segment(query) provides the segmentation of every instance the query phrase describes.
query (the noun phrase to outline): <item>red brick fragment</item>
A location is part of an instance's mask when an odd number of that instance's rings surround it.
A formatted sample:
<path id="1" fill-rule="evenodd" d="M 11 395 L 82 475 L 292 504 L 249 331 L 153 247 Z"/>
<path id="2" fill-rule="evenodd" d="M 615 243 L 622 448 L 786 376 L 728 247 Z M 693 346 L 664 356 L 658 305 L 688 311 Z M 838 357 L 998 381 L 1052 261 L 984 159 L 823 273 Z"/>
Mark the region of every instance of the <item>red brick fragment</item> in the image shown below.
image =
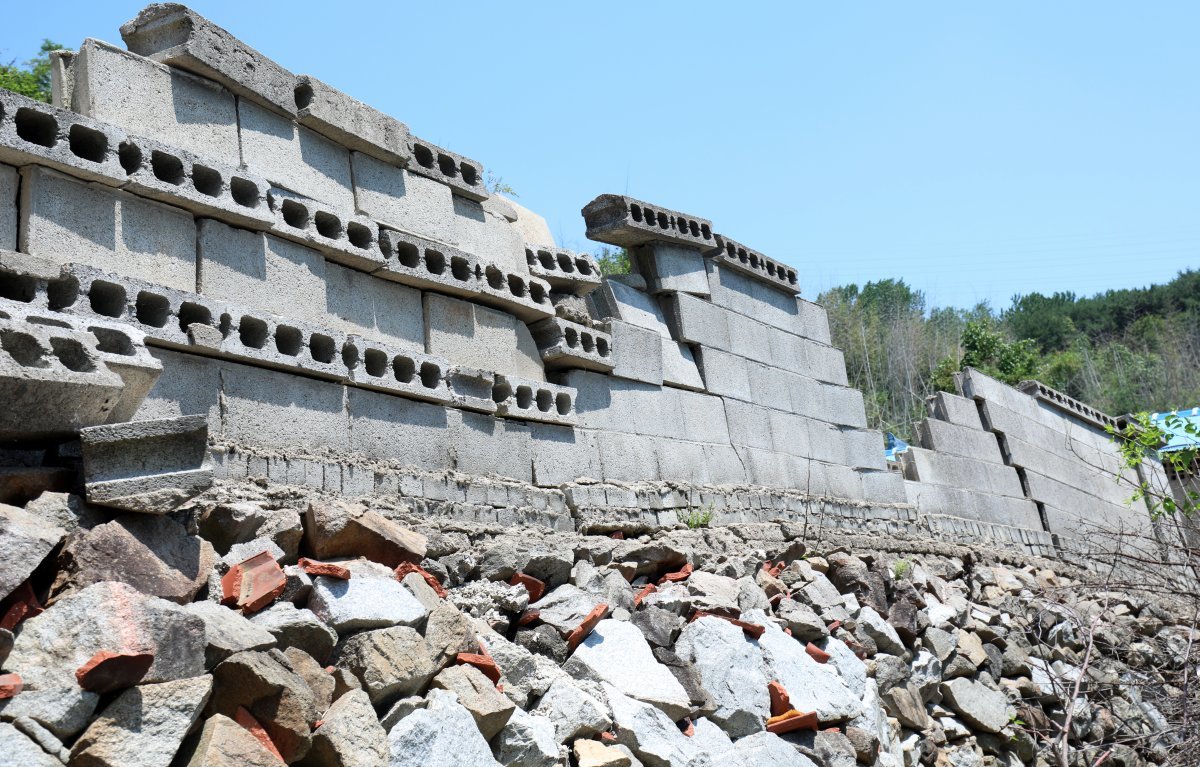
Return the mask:
<path id="1" fill-rule="evenodd" d="M 245 707 L 239 706 L 234 717 L 235 721 L 257 739 L 266 749 L 279 758 L 280 762 L 285 762 L 279 750 L 265 729 Z"/>
<path id="2" fill-rule="evenodd" d="M 650 595 L 657 592 L 657 588 L 655 584 L 651 583 L 642 588 L 635 596 L 634 603 L 635 608 L 640 605 L 643 600 Z"/>
<path id="3" fill-rule="evenodd" d="M 772 717 L 783 715 L 792 709 L 789 696 L 786 690 L 780 682 L 773 681 L 768 684 L 768 691 L 770 699 L 770 709 Z"/>
<path id="4" fill-rule="evenodd" d="M 22 691 L 23 687 L 23 681 L 19 674 L 13 673 L 0 675 L 0 700 L 8 699 L 12 698 Z"/>
<path id="5" fill-rule="evenodd" d="M 230 569 L 221 579 L 222 595 L 221 605 L 242 609 L 246 613 L 256 612 L 268 606 L 283 592 L 286 586 L 286 576 L 272 555 L 266 550 L 234 565 Z"/>
<path id="6" fill-rule="evenodd" d="M 830 654 L 821 649 L 811 642 L 809 642 L 805 649 L 807 654 L 815 661 L 822 664 L 828 663 L 831 658 Z"/>
<path id="7" fill-rule="evenodd" d="M 739 619 L 715 613 L 703 611 L 695 611 L 689 620 L 689 623 L 703 617 L 712 617 L 724 620 L 742 629 L 744 633 L 754 639 L 759 639 L 765 631 L 765 627 L 761 625 L 743 621 Z"/>
<path id="8" fill-rule="evenodd" d="M 513 575 L 509 581 L 509 585 L 521 585 L 525 587 L 529 595 L 529 602 L 536 602 L 543 596 L 546 590 L 546 583 L 534 577 L 524 573 L 518 572 Z"/>
<path id="9" fill-rule="evenodd" d="M 790 627 L 785 627 L 781 630 L 790 637 L 794 635 Z"/>
<path id="10" fill-rule="evenodd" d="M 343 580 L 347 580 L 351 579 L 351 571 L 347 568 L 337 564 L 324 562 L 302 557 L 298 561 L 298 566 L 307 574 L 313 576 L 323 576 Z"/>
<path id="11" fill-rule="evenodd" d="M 594 629 L 599 622 L 603 620 L 608 611 L 609 607 L 606 603 L 600 603 L 589 613 L 577 627 L 567 634 L 565 638 L 568 644 L 569 652 L 573 652 L 578 646 Z"/>
<path id="12" fill-rule="evenodd" d="M 3 602 L 7 607 L 0 618 L 0 628 L 11 631 L 25 619 L 35 617 L 44 611 L 32 588 L 31 584 L 26 580 L 17 587 Z"/>
<path id="13" fill-rule="evenodd" d="M 609 538 L 616 540 L 625 540 L 625 535 L 623 531 L 616 531 L 609 534 Z"/>
<path id="14" fill-rule="evenodd" d="M 617 739 L 615 734 L 609 731 L 605 731 L 600 734 L 601 740 L 607 742 L 615 742 Z"/>
<path id="15" fill-rule="evenodd" d="M 662 584 L 666 582 L 680 582 L 687 579 L 693 571 L 693 567 L 690 563 L 686 563 L 680 570 L 674 572 L 670 572 L 664 575 L 659 579 L 658 584 Z"/>
<path id="16" fill-rule="evenodd" d="M 786 563 L 782 560 L 776 563 L 772 563 L 769 559 L 763 564 L 762 568 L 769 576 L 777 578 L 786 567 Z"/>
<path id="17" fill-rule="evenodd" d="M 421 567 L 410 562 L 403 562 L 395 568 L 395 575 L 398 580 L 402 580 L 407 575 L 411 573 L 416 573 L 421 576 L 436 594 L 439 598 L 444 599 L 448 596 L 448 592 L 437 579 L 436 577 Z"/>
<path id="18" fill-rule="evenodd" d="M 487 651 L 481 644 L 481 653 L 457 653 L 456 658 L 456 664 L 463 665 L 471 665 L 480 671 L 495 685 L 499 686 L 499 681 L 502 673 L 492 656 Z"/>
<path id="19" fill-rule="evenodd" d="M 689 717 L 685 717 L 679 724 L 685 725 L 681 731 L 687 737 L 693 737 L 695 733 L 695 726 L 693 720 Z"/>
<path id="20" fill-rule="evenodd" d="M 839 620 L 835 620 L 826 627 L 830 634 L 835 633 L 842 626 L 842 622 Z"/>
<path id="21" fill-rule="evenodd" d="M 528 626 L 534 623 L 540 619 L 540 611 L 536 609 L 528 608 L 519 615 L 517 622 L 517 627 L 523 627 Z"/>
<path id="22" fill-rule="evenodd" d="M 817 731 L 819 724 L 816 714 L 812 712 L 803 713 L 793 709 L 781 715 L 774 716 L 767 720 L 767 731 L 777 735 L 781 735 L 803 729 Z"/>
<path id="23" fill-rule="evenodd" d="M 315 731 L 321 727 L 326 721 L 322 719 L 317 719 L 313 724 L 311 729 Z"/>
<path id="24" fill-rule="evenodd" d="M 76 670 L 75 675 L 79 686 L 85 690 L 102 694 L 135 686 L 149 670 L 155 658 L 152 653 L 115 652 L 106 650 L 95 653 L 88 661 Z"/>

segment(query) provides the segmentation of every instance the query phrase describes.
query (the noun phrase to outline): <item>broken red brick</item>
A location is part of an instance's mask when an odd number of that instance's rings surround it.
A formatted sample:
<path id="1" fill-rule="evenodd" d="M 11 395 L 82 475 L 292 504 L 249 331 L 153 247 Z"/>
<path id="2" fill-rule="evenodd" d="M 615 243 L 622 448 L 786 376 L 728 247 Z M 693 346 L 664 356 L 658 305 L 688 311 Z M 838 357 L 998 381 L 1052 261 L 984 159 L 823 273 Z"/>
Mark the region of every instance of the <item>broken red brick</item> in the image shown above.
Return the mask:
<path id="1" fill-rule="evenodd" d="M 635 608 L 640 605 L 643 600 L 650 595 L 657 592 L 657 588 L 655 584 L 651 583 L 644 587 L 635 595 L 634 602 Z"/>
<path id="2" fill-rule="evenodd" d="M 593 630 L 598 623 L 603 620 L 608 611 L 609 607 L 606 603 L 600 603 L 584 618 L 582 622 L 565 637 L 568 645 L 569 652 L 573 652 L 578 646 Z"/>
<path id="3" fill-rule="evenodd" d="M 402 580 L 407 575 L 411 573 L 415 573 L 421 576 L 436 594 L 439 598 L 444 599 L 448 596 L 448 592 L 437 579 L 437 578 L 427 571 L 419 566 L 410 562 L 403 562 L 395 568 L 395 575 L 398 580 Z"/>
<path id="4" fill-rule="evenodd" d="M 712 617 L 724 620 L 742 629 L 744 633 L 754 639 L 759 639 L 765 631 L 765 627 L 761 625 L 748 622 L 735 618 L 715 613 L 703 611 L 696 611 L 689 620 L 689 623 L 703 617 Z"/>
<path id="5" fill-rule="evenodd" d="M 681 732 L 687 737 L 693 737 L 695 733 L 695 726 L 693 721 L 690 717 L 686 717 L 676 724 L 681 726 Z"/>
<path id="6" fill-rule="evenodd" d="M 540 610 L 528 608 L 520 614 L 517 620 L 517 627 L 523 627 L 528 626 L 540 619 Z"/>
<path id="7" fill-rule="evenodd" d="M 781 735 L 803 729 L 818 731 L 819 723 L 815 712 L 809 712 L 803 713 L 792 709 L 782 715 L 770 717 L 767 721 L 767 731 L 777 735 Z"/>
<path id="8" fill-rule="evenodd" d="M 3 602 L 7 606 L 0 621 L 0 629 L 12 630 L 25 619 L 35 617 L 44 611 L 44 610 L 27 579 L 17 587 Z"/>
<path id="9" fill-rule="evenodd" d="M 257 739 L 266 749 L 279 758 L 280 762 L 284 762 L 282 755 L 272 739 L 265 729 L 244 706 L 239 706 L 234 717 L 235 721 Z"/>
<path id="10" fill-rule="evenodd" d="M 19 674 L 13 673 L 0 675 L 0 700 L 12 698 L 22 691 L 23 687 L 23 681 Z"/>
<path id="11" fill-rule="evenodd" d="M 842 622 L 839 620 L 835 620 L 828 625 L 827 629 L 831 635 L 838 630 L 842 626 Z"/>
<path id="12" fill-rule="evenodd" d="M 785 568 L 785 562 L 781 559 L 777 564 L 767 559 L 762 568 L 769 576 L 777 578 Z"/>
<path id="13" fill-rule="evenodd" d="M 518 572 L 513 575 L 509 581 L 509 585 L 521 585 L 525 587 L 529 595 L 529 602 L 536 602 L 543 596 L 546 590 L 546 583 L 534 577 L 524 573 Z"/>
<path id="14" fill-rule="evenodd" d="M 809 642 L 805 649 L 807 654 L 815 661 L 822 664 L 828 663 L 831 658 L 830 654 L 821 649 L 811 642 Z"/>
<path id="15" fill-rule="evenodd" d="M 609 538 L 616 540 L 625 540 L 625 533 L 621 531 L 618 531 L 610 533 Z"/>
<path id="16" fill-rule="evenodd" d="M 221 579 L 222 595 L 221 604 L 241 609 L 246 613 L 257 612 L 272 603 L 286 588 L 286 576 L 270 552 L 264 551 L 234 565 L 230 569 Z"/>
<path id="17" fill-rule="evenodd" d="M 74 672 L 78 683 L 82 689 L 100 694 L 103 694 L 135 686 L 149 670 L 154 660 L 153 653 L 138 653 L 102 651 L 96 653 Z"/>
<path id="18" fill-rule="evenodd" d="M 311 729 L 315 731 L 321 727 L 326 721 L 322 719 L 317 719 L 313 724 Z"/>
<path id="19" fill-rule="evenodd" d="M 662 584 L 666 582 L 680 582 L 687 579 L 693 571 L 693 567 L 690 563 L 686 563 L 680 570 L 674 572 L 670 572 L 664 575 L 659 579 L 658 584 Z"/>
<path id="20" fill-rule="evenodd" d="M 790 637 L 794 635 L 790 627 L 785 627 L 781 630 Z"/>
<path id="21" fill-rule="evenodd" d="M 768 684 L 768 691 L 770 699 L 770 710 L 772 716 L 780 716 L 792 709 L 789 696 L 786 690 L 780 682 L 773 681 Z"/>
<path id="22" fill-rule="evenodd" d="M 501 671 L 495 661 L 485 648 L 481 646 L 481 653 L 457 653 L 455 660 L 458 665 L 471 665 L 483 673 L 492 683 L 498 687 L 501 676 Z"/>
<path id="23" fill-rule="evenodd" d="M 337 564 L 324 562 L 302 557 L 298 561 L 298 566 L 306 573 L 311 576 L 323 576 L 343 580 L 347 580 L 351 579 L 351 571 L 347 568 Z"/>
<path id="24" fill-rule="evenodd" d="M 607 742 L 615 742 L 617 739 L 615 734 L 609 731 L 605 731 L 600 734 L 601 740 Z"/>

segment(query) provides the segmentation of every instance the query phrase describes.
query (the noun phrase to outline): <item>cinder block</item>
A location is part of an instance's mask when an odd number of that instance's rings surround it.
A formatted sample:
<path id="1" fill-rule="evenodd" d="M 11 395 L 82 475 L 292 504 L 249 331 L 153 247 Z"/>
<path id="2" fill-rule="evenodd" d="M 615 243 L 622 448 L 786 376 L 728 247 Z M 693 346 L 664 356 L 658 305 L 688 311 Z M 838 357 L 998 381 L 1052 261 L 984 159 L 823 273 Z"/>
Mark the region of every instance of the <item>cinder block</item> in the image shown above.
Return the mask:
<path id="1" fill-rule="evenodd" d="M 717 249 L 711 256 L 719 265 L 740 271 L 744 274 L 769 286 L 793 296 L 800 291 L 795 269 L 770 258 L 721 234 L 715 234 Z"/>
<path id="2" fill-rule="evenodd" d="M 532 445 L 530 426 L 487 415 L 450 409 L 447 413 L 448 437 L 454 459 L 453 468 L 466 473 L 480 475 L 495 474 L 526 482 L 532 482 Z"/>
<path id="3" fill-rule="evenodd" d="M 681 293 L 665 295 L 660 298 L 660 303 L 673 337 L 679 341 L 727 351 L 731 349 L 729 324 L 726 318 L 733 314 L 697 297 Z"/>
<path id="4" fill-rule="evenodd" d="M 614 364 L 613 339 L 609 333 L 560 318 L 554 317 L 530 325 L 529 329 L 539 349 L 544 367 L 548 370 L 583 369 L 605 372 L 612 371 Z"/>
<path id="5" fill-rule="evenodd" d="M 206 419 L 201 414 L 173 418 L 106 425 L 81 429 L 80 438 L 87 500 L 91 503 L 139 513 L 166 514 L 211 486 L 214 478 L 208 459 Z"/>
<path id="6" fill-rule="evenodd" d="M 869 468 L 883 471 L 886 467 L 884 449 L 884 439 L 880 432 L 866 429 L 842 428 L 842 433 L 846 440 L 846 456 L 848 464 L 857 468 Z"/>
<path id="7" fill-rule="evenodd" d="M 907 502 L 903 475 L 898 472 L 886 470 L 881 471 L 873 470 L 864 470 L 859 472 L 863 490 L 864 500 L 874 503 L 898 504 Z"/>
<path id="8" fill-rule="evenodd" d="M 329 259 L 345 266 L 368 272 L 381 268 L 385 262 L 378 236 L 378 227 L 369 219 L 353 214 L 348 210 L 338 211 L 317 201 L 282 189 L 273 188 L 269 191 L 271 220 L 275 234 L 320 251 Z"/>
<path id="9" fill-rule="evenodd" d="M 664 481 L 694 484 L 706 484 L 713 481 L 706 459 L 704 449 L 705 445 L 699 443 L 675 440 L 656 439 L 653 444 L 658 467 L 659 478 Z"/>
<path id="10" fill-rule="evenodd" d="M 326 324 L 347 333 L 359 334 L 373 340 L 411 351 L 425 351 L 425 330 L 421 291 L 331 263 L 325 263 Z"/>
<path id="11" fill-rule="evenodd" d="M 657 462 L 654 438 L 643 435 L 604 431 L 598 431 L 595 436 L 603 474 L 602 479 L 606 481 L 651 481 L 660 479 Z"/>
<path id="12" fill-rule="evenodd" d="M 749 480 L 745 469 L 734 447 L 730 445 L 705 444 L 703 448 L 705 463 L 710 478 L 709 482 L 715 484 L 746 484 Z"/>
<path id="13" fill-rule="evenodd" d="M 650 243 L 634 249 L 633 256 L 638 264 L 638 272 L 645 278 L 652 293 L 681 292 L 708 297 L 710 292 L 704 257 L 699 250 L 670 243 Z"/>
<path id="14" fill-rule="evenodd" d="M 584 253 L 577 253 L 550 245 L 539 245 L 526 242 L 525 253 L 527 266 L 531 275 L 544 279 L 554 290 L 581 296 L 590 294 L 601 285 L 602 275 L 592 255 Z"/>
<path id="15" fill-rule="evenodd" d="M 232 93 L 219 85 L 94 39 L 86 39 L 71 63 L 72 93 L 70 103 L 75 112 L 122 127 L 130 133 L 146 136 L 172 146 L 195 150 L 222 164 L 237 167 L 241 161 L 238 135 L 236 99 Z"/>
<path id="16" fill-rule="evenodd" d="M 562 426 L 534 423 L 530 427 L 533 462 L 533 483 L 543 487 L 557 487 L 581 478 L 600 478 L 602 473 L 594 434 L 589 431 Z"/>
<path id="17" fill-rule="evenodd" d="M 629 248 L 655 241 L 672 242 L 704 251 L 716 247 L 711 221 L 673 211 L 619 195 L 606 194 L 598 197 L 584 207 L 582 211 L 587 227 L 588 239 Z"/>
<path id="18" fill-rule="evenodd" d="M 351 156 L 357 209 L 371 218 L 393 227 L 444 243 L 453 243 L 455 236 L 455 213 L 450 189 L 443 184 L 394 166 L 366 154 L 353 152 Z"/>
<path id="19" fill-rule="evenodd" d="M 513 200 L 501 195 L 493 195 L 491 199 L 501 200 L 512 210 L 516 217 L 513 223 L 520 233 L 525 242 L 537 247 L 557 248 L 555 239 L 551 233 L 544 217 L 530 210 Z"/>
<path id="20" fill-rule="evenodd" d="M 602 326 L 612 336 L 612 376 L 658 385 L 663 384 L 663 338 L 656 332 L 620 320 L 612 320 Z"/>
<path id="21" fill-rule="evenodd" d="M 108 419 L 107 423 L 119 423 L 131 420 L 143 401 L 156 383 L 162 371 L 162 364 L 152 356 L 145 344 L 145 335 L 136 329 L 118 323 L 89 319 L 81 323 L 83 328 L 98 341 L 92 348 L 107 368 L 121 376 L 123 389 Z M 62 317 L 53 317 L 52 322 L 62 322 Z"/>
<path id="22" fill-rule="evenodd" d="M 194 325 L 189 328 L 188 335 L 194 350 L 216 350 L 224 357 L 258 366 L 298 373 L 340 382 L 349 377 L 342 351 L 347 340 L 342 334 L 292 319 L 279 318 L 264 311 L 242 310 L 229 304 L 219 316 L 221 325 L 210 334 L 215 345 L 205 340 Z"/>
<path id="23" fill-rule="evenodd" d="M 384 268 L 375 273 L 379 277 L 424 289 L 467 298 L 514 315 L 525 322 L 533 322 L 553 316 L 555 312 L 548 285 L 540 279 L 503 270 L 493 264 L 484 264 L 470 254 L 405 232 L 387 229 L 381 231 L 381 240 L 386 261 Z"/>
<path id="24" fill-rule="evenodd" d="M 276 185 L 326 203 L 340 210 L 351 210 L 354 206 L 354 199 L 349 150 L 283 116 L 242 99 L 238 105 L 242 158 L 244 165 Z"/>
<path id="25" fill-rule="evenodd" d="M 453 405 L 458 408 L 493 415 L 497 409 L 497 404 L 493 398 L 493 390 L 496 376 L 495 372 L 461 366 L 451 365 L 446 376 Z"/>
<path id="26" fill-rule="evenodd" d="M 408 166 L 412 172 L 426 177 L 448 186 L 457 195 L 473 201 L 482 201 L 488 198 L 489 194 L 484 183 L 484 170 L 481 163 L 445 149 L 417 137 L 410 137 L 410 148 L 412 161 Z"/>
<path id="27" fill-rule="evenodd" d="M 545 380 L 539 351 L 527 326 L 509 314 L 451 297 L 428 293 L 424 297 L 426 340 L 425 351 L 443 357 L 455 364 L 475 367 L 535 380 Z"/>
<path id="28" fill-rule="evenodd" d="M 980 418 L 978 408 L 974 400 L 946 392 L 937 392 L 927 400 L 927 407 L 930 413 L 935 418 L 959 426 L 971 429 L 980 430 L 984 428 Z"/>
<path id="29" fill-rule="evenodd" d="M 1009 464 L 1044 476 L 1114 504 L 1123 505 L 1133 494 L 1134 488 L 1132 484 L 1138 481 L 1135 473 L 1128 469 L 1125 474 L 1126 482 L 1118 482 L 1116 473 L 1097 462 L 1091 462 L 1082 454 L 1064 457 L 1017 438 L 1006 438 Z M 1053 504 L 1065 508 L 1070 508 L 1061 504 Z"/>
<path id="30" fill-rule="evenodd" d="M 496 405 L 496 415 L 508 418 L 560 425 L 574 425 L 577 421 L 574 408 L 575 391 L 568 387 L 498 373 L 495 377 L 492 397 Z"/>
<path id="31" fill-rule="evenodd" d="M 126 139 L 125 132 L 114 126 L 36 101 L 0 88 L 0 161 L 15 166 L 35 164 L 55 169 L 80 179 L 98 182 L 110 186 L 118 186 L 124 183 L 126 175 L 119 160 L 119 148 Z"/>
<path id="32" fill-rule="evenodd" d="M 234 363 L 225 363 L 222 368 L 222 377 L 224 438 L 231 442 L 277 449 L 305 450 L 317 452 L 345 450 L 350 447 L 349 419 L 344 405 L 344 388 L 341 384 L 315 380 L 277 371 L 256 368 Z M 402 400 L 392 397 L 393 407 Z"/>
<path id="33" fill-rule="evenodd" d="M 602 431 L 635 433 L 670 438 L 685 438 L 684 415 L 680 410 L 681 392 L 646 383 L 617 378 L 587 371 L 572 370 L 563 375 L 563 383 L 577 390 L 576 410 L 581 426 Z"/>
<path id="34" fill-rule="evenodd" d="M 265 309 L 280 315 L 319 323 L 326 317 L 326 261 L 321 253 L 277 237 L 233 228 L 216 221 L 202 219 L 200 223 L 198 252 L 199 262 L 199 292 L 214 299 L 230 301 L 248 307 Z"/>
<path id="35" fill-rule="evenodd" d="M 130 50 L 137 54 L 198 74 L 221 83 L 238 95 L 253 99 L 289 115 L 296 115 L 295 94 L 296 79 L 293 74 L 200 15 L 185 6 L 177 4 L 153 4 L 143 9 L 136 18 L 122 25 L 120 30 L 122 38 Z"/>
<path id="36" fill-rule="evenodd" d="M 135 420 L 143 420 L 165 418 L 183 415 L 200 414 L 205 416 L 210 434 L 220 438 L 222 434 L 222 412 L 220 404 L 221 388 L 221 369 L 224 364 L 218 360 L 186 353 L 152 347 L 150 354 L 162 363 L 163 371 L 157 382 L 136 412 Z"/>
<path id="37" fill-rule="evenodd" d="M 795 297 L 768 285 L 730 267 L 722 267 L 716 261 L 708 260 L 706 264 L 712 303 L 745 315 L 754 317 L 785 330 L 803 335 L 804 326 L 800 312 L 799 303 Z"/>
<path id="38" fill-rule="evenodd" d="M 616 319 L 653 331 L 667 338 L 671 338 L 671 331 L 657 299 L 643 291 L 614 279 L 606 278 L 600 288 L 589 296 L 600 317 Z"/>
<path id="39" fill-rule="evenodd" d="M 130 137 L 122 148 L 123 165 L 129 176 L 124 188 L 136 194 L 187 209 L 196 215 L 212 217 L 229 223 L 254 229 L 269 229 L 275 220 L 267 198 L 268 185 L 266 181 L 236 167 L 204 158 L 153 139 Z"/>
<path id="40" fill-rule="evenodd" d="M 1004 462 L 997 439 L 993 433 L 957 425 L 948 421 L 933 419 L 923 419 L 917 426 L 917 435 L 921 446 L 934 451 L 962 456 L 978 460 L 999 463 Z"/>
<path id="41" fill-rule="evenodd" d="M 901 454 L 908 478 L 923 482 L 977 490 L 994 494 L 1015 497 L 1024 497 L 1024 492 L 1015 470 L 1011 467 L 949 454 L 937 453 L 918 447 L 912 447 Z"/>
<path id="42" fill-rule="evenodd" d="M 796 464 L 791 457 L 776 452 L 735 445 L 734 449 L 743 468 L 747 481 L 751 484 L 773 487 L 794 487 L 802 491 L 808 491 L 809 487 L 804 481 L 804 477 L 796 484 L 797 479 L 794 475 Z M 821 494 L 823 487 L 823 481 L 820 489 L 816 494 Z"/>
<path id="43" fill-rule="evenodd" d="M 707 392 L 748 402 L 753 400 L 748 361 L 740 357 L 712 348 L 701 346 L 696 351 L 696 357 Z"/>
<path id="44" fill-rule="evenodd" d="M 13 251 L 17 249 L 18 193 L 19 187 L 17 169 L 8 166 L 0 165 L 0 249 Z"/>
<path id="45" fill-rule="evenodd" d="M 798 309 L 798 326 L 793 330 L 799 335 L 822 344 L 833 345 L 827 315 L 825 308 L 813 302 L 797 297 L 796 302 Z"/>
<path id="46" fill-rule="evenodd" d="M 181 290 L 194 290 L 196 283 L 196 225 L 191 215 L 183 211 L 96 184 L 82 182 L 40 167 L 31 166 L 22 169 L 21 215 L 24 223 L 21 233 L 21 249 L 28 253 L 50 257 L 61 263 L 81 263 L 112 272 L 131 276 Z"/>
<path id="47" fill-rule="evenodd" d="M 727 398 L 724 402 L 731 444 L 738 446 L 744 446 L 762 450 L 773 450 L 774 446 L 772 435 L 772 410 L 736 399 Z M 807 442 L 807 431 L 802 435 Z"/>
<path id="48" fill-rule="evenodd" d="M 406 165 L 411 158 L 409 145 L 410 133 L 405 124 L 333 88 L 308 74 L 297 77 L 294 89 L 294 100 L 298 121 L 303 125 L 354 151 L 360 151 L 400 166 Z"/>
<path id="49" fill-rule="evenodd" d="M 509 273 L 529 275 L 525 253 L 525 244 L 519 232 L 503 215 L 501 205 L 488 200 L 481 202 L 454 195 L 452 199 L 454 231 L 449 243 L 470 254 L 485 264 L 494 264 Z"/>
<path id="50" fill-rule="evenodd" d="M 705 387 L 694 355 L 690 347 L 667 337 L 660 337 L 662 350 L 662 377 L 664 385 L 694 391 L 703 391 Z"/>
<path id="51" fill-rule="evenodd" d="M 681 416 L 681 431 L 672 436 L 691 441 L 724 444 L 730 444 L 730 436 L 723 402 L 721 398 L 709 394 L 688 391 L 665 389 L 662 394 L 678 401 L 677 409 Z"/>
<path id="52" fill-rule="evenodd" d="M 347 390 L 347 404 L 350 424 L 349 435 L 350 449 L 373 460 L 393 461 L 400 465 L 428 471 L 442 471 L 453 467 L 449 429 L 448 410 L 439 405 L 402 399 L 377 392 L 354 388 Z"/>
<path id="53" fill-rule="evenodd" d="M 1041 519 L 1035 503 L 1027 499 L 995 495 L 980 491 L 911 481 L 904 482 L 908 502 L 916 505 L 923 515 L 941 515 L 991 524 L 997 524 L 1032 530 L 1041 531 Z"/>

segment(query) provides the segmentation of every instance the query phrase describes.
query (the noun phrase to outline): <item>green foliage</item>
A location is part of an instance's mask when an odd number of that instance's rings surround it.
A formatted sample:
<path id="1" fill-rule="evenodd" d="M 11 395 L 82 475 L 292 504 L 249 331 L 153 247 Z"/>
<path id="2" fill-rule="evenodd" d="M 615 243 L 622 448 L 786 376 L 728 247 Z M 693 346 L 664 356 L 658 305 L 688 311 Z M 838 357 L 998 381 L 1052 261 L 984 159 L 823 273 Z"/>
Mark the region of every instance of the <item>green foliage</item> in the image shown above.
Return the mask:
<path id="1" fill-rule="evenodd" d="M 6 64 L 0 64 L 0 87 L 49 104 L 51 97 L 50 51 L 61 50 L 63 46 L 44 38 L 37 56 L 19 66 L 14 60 Z"/>
<path id="2" fill-rule="evenodd" d="M 970 366 L 1011 385 L 1037 377 L 1039 365 L 1036 345 L 1030 338 L 1012 342 L 988 320 L 974 320 L 968 322 L 962 337 L 963 354 L 961 362 L 964 367 Z"/>
<path id="3" fill-rule="evenodd" d="M 485 189 L 492 194 L 501 194 L 513 198 L 518 198 L 519 194 L 508 184 L 504 181 L 503 177 L 495 175 L 491 170 L 486 172 L 485 183 Z"/>
<path id="4" fill-rule="evenodd" d="M 1200 426 L 1173 413 L 1169 414 L 1160 422 L 1152 420 L 1148 413 L 1141 412 L 1134 415 L 1125 429 L 1108 428 L 1108 432 L 1119 448 L 1127 476 L 1142 476 L 1136 471 L 1147 458 L 1159 457 L 1169 474 L 1188 476 L 1200 465 Z M 1179 514 L 1190 517 L 1200 511 L 1200 491 L 1189 489 L 1184 490 L 1181 497 L 1175 497 L 1169 487 L 1160 487 L 1153 484 L 1149 478 L 1137 482 L 1130 503 L 1145 500 L 1154 519 Z M 1176 434 L 1183 434 L 1192 446 L 1170 451 L 1159 451 Z"/>
<path id="5" fill-rule="evenodd" d="M 912 565 L 907 559 L 901 558 L 893 562 L 892 571 L 894 580 L 903 580 L 909 578 L 912 572 Z"/>
<path id="6" fill-rule="evenodd" d="M 610 276 L 630 273 L 632 269 L 630 255 L 626 249 L 603 246 L 595 256 L 599 269 L 603 275 Z"/>
<path id="7" fill-rule="evenodd" d="M 714 504 L 710 502 L 704 509 L 696 508 L 682 509 L 678 509 L 676 513 L 679 521 L 685 524 L 690 529 L 697 529 L 709 526 L 715 515 L 715 508 Z"/>

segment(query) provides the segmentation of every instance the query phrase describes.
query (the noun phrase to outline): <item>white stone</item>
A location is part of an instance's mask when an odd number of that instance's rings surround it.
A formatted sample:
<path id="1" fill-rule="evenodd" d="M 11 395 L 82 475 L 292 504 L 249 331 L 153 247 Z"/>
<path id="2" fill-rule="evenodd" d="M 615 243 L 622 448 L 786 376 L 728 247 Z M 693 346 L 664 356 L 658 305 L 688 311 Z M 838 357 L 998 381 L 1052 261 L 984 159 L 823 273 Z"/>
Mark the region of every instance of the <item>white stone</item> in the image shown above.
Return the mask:
<path id="1" fill-rule="evenodd" d="M 905 648 L 894 628 L 871 607 L 862 607 L 858 612 L 856 618 L 870 637 L 875 641 L 879 651 L 885 653 L 898 656 L 903 655 Z"/>
<path id="2" fill-rule="evenodd" d="M 502 767 L 494 758 L 486 741 L 478 730 L 470 712 L 460 704 L 454 694 L 446 691 L 434 689 L 428 693 L 428 707 L 414 711 L 399 721 L 388 734 L 389 754 L 389 767 L 460 767 L 465 764 L 474 767 Z"/>
<path id="3" fill-rule="evenodd" d="M 748 765 L 759 767 L 817 767 L 814 763 L 779 736 L 764 731 L 737 741 L 735 745 L 738 752 Z"/>
<path id="4" fill-rule="evenodd" d="M 663 711 L 625 695 L 615 687 L 605 684 L 604 688 L 613 713 L 617 742 L 630 748 L 647 767 L 691 767 L 696 750 L 691 742 Z"/>
<path id="5" fill-rule="evenodd" d="M 546 717 L 529 714 L 517 708 L 505 726 L 493 741 L 493 751 L 495 758 L 507 767 L 554 767 L 558 764 L 559 750 L 559 742 L 556 738 L 554 723 Z"/>
<path id="6" fill-rule="evenodd" d="M 780 682 L 788 693 L 794 708 L 804 712 L 815 712 L 822 723 L 840 721 L 857 717 L 861 711 L 861 703 L 843 681 L 835 667 L 818 663 L 807 654 L 803 645 L 783 632 L 777 625 L 756 611 L 750 611 L 743 615 L 743 619 L 764 625 L 765 631 L 758 641 L 762 651 L 766 673 L 769 678 Z"/>
<path id="7" fill-rule="evenodd" d="M 416 626 L 426 617 L 426 609 L 390 572 L 385 576 L 378 571 L 387 568 L 369 567 L 372 563 L 346 562 L 344 566 L 351 570 L 352 577 L 347 581 L 323 576 L 314 578 L 313 590 L 308 604 L 309 609 L 339 633 L 397 625 Z"/>
<path id="8" fill-rule="evenodd" d="M 673 722 L 690 713 L 689 697 L 681 685 L 666 667 L 656 661 L 649 645 L 640 631 L 630 623 L 609 619 L 600 622 L 562 668 L 574 677 L 608 683 L 628 696 L 661 708 Z"/>
<path id="9" fill-rule="evenodd" d="M 554 727 L 556 742 L 563 743 L 579 738 L 591 736 L 607 730 L 612 722 L 605 705 L 599 700 L 582 689 L 574 681 L 564 677 L 552 683 L 532 713 L 548 719 Z"/>
<path id="10" fill-rule="evenodd" d="M 701 684 L 716 704 L 716 709 L 710 716 L 732 737 L 741 737 L 763 729 L 770 712 L 770 702 L 767 687 L 769 681 L 763 669 L 762 655 L 755 641 L 746 637 L 741 629 L 726 621 L 710 617 L 705 617 L 685 625 L 673 650 L 681 659 L 692 664 L 699 676 Z"/>

